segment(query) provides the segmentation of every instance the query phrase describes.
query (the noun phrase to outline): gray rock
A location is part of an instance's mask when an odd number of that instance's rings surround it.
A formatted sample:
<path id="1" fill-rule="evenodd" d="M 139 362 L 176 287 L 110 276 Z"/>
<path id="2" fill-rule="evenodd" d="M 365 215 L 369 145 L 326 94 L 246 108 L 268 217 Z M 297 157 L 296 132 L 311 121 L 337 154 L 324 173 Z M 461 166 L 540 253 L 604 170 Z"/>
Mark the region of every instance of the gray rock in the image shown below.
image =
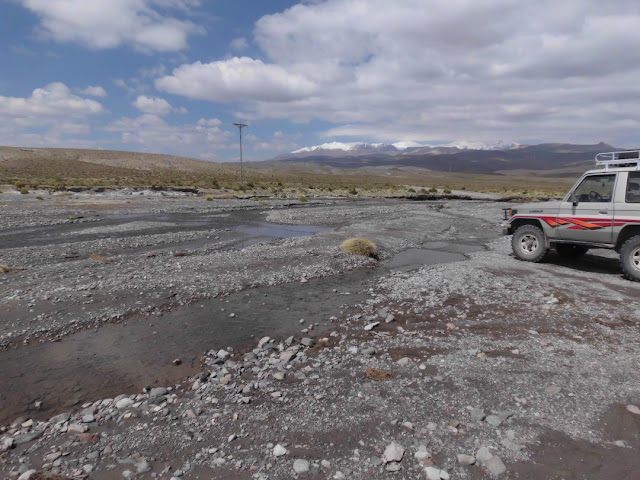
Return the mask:
<path id="1" fill-rule="evenodd" d="M 491 453 L 487 447 L 482 447 L 477 451 L 476 456 L 477 461 L 483 464 L 490 460 L 492 457 L 493 459 L 493 454 Z"/>
<path id="2" fill-rule="evenodd" d="M 85 423 L 91 423 L 95 421 L 95 419 L 93 415 L 84 415 L 82 418 L 82 422 Z"/>
<path id="3" fill-rule="evenodd" d="M 36 430 L 29 433 L 18 435 L 13 438 L 13 441 L 16 446 L 30 442 L 39 438 L 43 435 L 44 431 L 42 430 Z"/>
<path id="4" fill-rule="evenodd" d="M 279 457 L 287 454 L 288 452 L 288 450 L 283 446 L 279 444 L 278 444 L 274 447 L 273 451 L 273 455 L 276 457 Z"/>
<path id="5" fill-rule="evenodd" d="M 394 461 L 399 463 L 403 457 L 405 452 L 405 448 L 401 445 L 395 442 L 393 442 L 387 446 L 383 454 L 383 460 L 387 463 Z"/>
<path id="6" fill-rule="evenodd" d="M 118 410 L 122 410 L 128 408 L 135 403 L 134 402 L 134 401 L 128 398 L 123 398 L 116 402 L 116 407 Z"/>
<path id="7" fill-rule="evenodd" d="M 505 438 L 501 440 L 501 444 L 506 448 L 512 451 L 517 452 L 521 451 L 524 447 L 520 445 L 512 440 L 508 438 Z"/>
<path id="8" fill-rule="evenodd" d="M 626 408 L 629 412 L 636 415 L 640 415 L 640 408 L 635 405 L 627 405 Z"/>
<path id="9" fill-rule="evenodd" d="M 402 468 L 401 464 L 397 462 L 390 462 L 392 463 L 388 463 L 385 467 L 385 470 L 389 472 L 396 472 L 401 470 Z"/>
<path id="10" fill-rule="evenodd" d="M 486 417 L 484 410 L 477 408 L 472 408 L 470 411 L 470 415 L 473 420 L 479 421 L 483 421 Z"/>
<path id="11" fill-rule="evenodd" d="M 293 469 L 296 474 L 300 474 L 308 472 L 310 467 L 309 461 L 302 459 L 296 459 L 293 465 Z"/>
<path id="12" fill-rule="evenodd" d="M 305 338 L 302 338 L 300 343 L 308 347 L 312 347 L 314 346 L 316 342 L 312 339 L 307 337 L 303 337 Z"/>
<path id="13" fill-rule="evenodd" d="M 545 392 L 548 394 L 555 395 L 560 393 L 561 391 L 561 387 L 554 385 L 550 385 L 545 388 Z"/>
<path id="14" fill-rule="evenodd" d="M 152 388 L 150 392 L 149 393 L 149 397 L 152 398 L 156 398 L 162 396 L 167 395 L 168 391 L 166 388 L 162 387 L 155 387 L 157 388 Z"/>
<path id="15" fill-rule="evenodd" d="M 380 325 L 380 322 L 374 322 L 367 324 L 364 328 L 365 331 L 369 331 L 376 327 Z"/>
<path id="16" fill-rule="evenodd" d="M 498 476 L 506 472 L 506 467 L 501 459 L 497 456 L 491 456 L 493 457 L 484 463 L 485 468 L 489 471 L 490 474 L 494 476 Z"/>
<path id="17" fill-rule="evenodd" d="M 19 476 L 17 480 L 29 480 L 34 473 L 38 470 L 32 469 L 26 471 Z"/>
<path id="18" fill-rule="evenodd" d="M 390 314 L 385 317 L 385 323 L 389 324 L 395 321 L 395 316 Z"/>
<path id="19" fill-rule="evenodd" d="M 333 477 L 334 480 L 346 480 L 346 478 L 345 474 L 340 471 L 337 471 L 335 475 Z"/>
<path id="20" fill-rule="evenodd" d="M 388 308 L 383 308 L 378 310 L 378 316 L 382 318 L 386 318 L 388 316 L 389 312 Z"/>
<path id="21" fill-rule="evenodd" d="M 83 433 L 87 431 L 88 427 L 85 425 L 73 423 L 67 427 L 67 432 L 72 433 Z"/>
<path id="22" fill-rule="evenodd" d="M 71 417 L 71 413 L 67 412 L 55 416 L 50 419 L 49 422 L 53 425 L 60 424 L 68 421 Z"/>
<path id="23" fill-rule="evenodd" d="M 499 427 L 502 422 L 502 420 L 496 415 L 490 415 L 485 418 L 486 422 L 495 427 Z"/>
<path id="24" fill-rule="evenodd" d="M 428 480 L 449 480 L 450 476 L 446 471 L 431 466 L 425 467 L 425 473 Z"/>
<path id="25" fill-rule="evenodd" d="M 135 464 L 135 466 L 137 473 L 143 473 L 151 471 L 151 465 L 145 460 L 143 460 Z"/>
<path id="26" fill-rule="evenodd" d="M 461 466 L 470 466 L 475 464 L 477 459 L 473 456 L 464 454 L 457 454 L 457 458 L 458 462 Z"/>
<path id="27" fill-rule="evenodd" d="M 400 359 L 395 363 L 401 366 L 406 367 L 411 363 L 411 359 L 407 357 L 404 357 Z"/>
<path id="28" fill-rule="evenodd" d="M 362 350 L 362 354 L 370 356 L 374 355 L 376 353 L 376 349 L 372 347 L 368 347 Z"/>

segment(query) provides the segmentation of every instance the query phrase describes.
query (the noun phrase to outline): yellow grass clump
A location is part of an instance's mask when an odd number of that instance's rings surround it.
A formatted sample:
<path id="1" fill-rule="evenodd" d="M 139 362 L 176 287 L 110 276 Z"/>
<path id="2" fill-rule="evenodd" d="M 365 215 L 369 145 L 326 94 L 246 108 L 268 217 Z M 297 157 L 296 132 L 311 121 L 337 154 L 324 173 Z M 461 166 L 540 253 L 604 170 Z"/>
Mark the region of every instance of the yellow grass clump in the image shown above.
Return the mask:
<path id="1" fill-rule="evenodd" d="M 99 261 L 105 263 L 112 263 L 114 260 L 110 258 L 106 257 L 103 256 L 96 253 L 94 253 L 90 255 L 90 259 L 97 261 Z"/>
<path id="2" fill-rule="evenodd" d="M 379 258 L 377 248 L 375 243 L 368 239 L 363 237 L 354 237 L 346 240 L 342 243 L 341 247 L 344 252 L 357 255 L 366 256 L 377 260 Z"/>
<path id="3" fill-rule="evenodd" d="M 20 271 L 25 269 L 24 268 L 12 267 L 5 265 L 0 265 L 0 273 L 4 274 L 9 273 L 16 271 Z"/>

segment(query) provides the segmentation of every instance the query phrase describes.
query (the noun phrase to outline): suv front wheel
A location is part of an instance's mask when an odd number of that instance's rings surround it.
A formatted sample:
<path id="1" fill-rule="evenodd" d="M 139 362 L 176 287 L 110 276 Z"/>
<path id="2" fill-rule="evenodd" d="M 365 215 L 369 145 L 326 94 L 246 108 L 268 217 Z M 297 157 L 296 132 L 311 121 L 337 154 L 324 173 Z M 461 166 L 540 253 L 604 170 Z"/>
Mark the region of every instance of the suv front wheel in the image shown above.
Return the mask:
<path id="1" fill-rule="evenodd" d="M 622 269 L 625 277 L 630 280 L 635 281 L 640 281 L 640 235 L 636 235 L 625 242 L 621 250 L 620 259 Z"/>
<path id="2" fill-rule="evenodd" d="M 521 260 L 531 262 L 539 262 L 545 257 L 548 252 L 544 232 L 539 228 L 533 225 L 523 225 L 516 229 L 512 238 L 512 248 L 515 255 Z"/>

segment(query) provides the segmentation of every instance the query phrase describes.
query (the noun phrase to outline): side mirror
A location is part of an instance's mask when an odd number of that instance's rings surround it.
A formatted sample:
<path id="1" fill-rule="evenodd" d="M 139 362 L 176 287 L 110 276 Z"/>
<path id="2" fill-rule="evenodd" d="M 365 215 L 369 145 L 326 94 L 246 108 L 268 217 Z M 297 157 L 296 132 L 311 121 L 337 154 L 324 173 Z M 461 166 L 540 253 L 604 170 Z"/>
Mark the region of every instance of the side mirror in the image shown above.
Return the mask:
<path id="1" fill-rule="evenodd" d="M 572 192 L 570 197 L 571 203 L 572 201 L 572 206 L 574 207 L 578 206 L 579 202 L 578 203 L 577 197 L 576 197 L 574 192 Z"/>

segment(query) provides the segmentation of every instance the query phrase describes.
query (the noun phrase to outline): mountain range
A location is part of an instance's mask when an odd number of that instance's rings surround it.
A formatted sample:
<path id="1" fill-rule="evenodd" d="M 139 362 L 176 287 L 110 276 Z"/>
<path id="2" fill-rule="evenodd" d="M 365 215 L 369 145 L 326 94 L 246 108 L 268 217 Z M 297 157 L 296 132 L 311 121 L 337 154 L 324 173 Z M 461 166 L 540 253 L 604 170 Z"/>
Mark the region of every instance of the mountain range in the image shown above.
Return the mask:
<path id="1" fill-rule="evenodd" d="M 343 143 L 335 142 L 316 146 L 302 148 L 263 162 L 255 162 L 251 165 L 256 168 L 294 167 L 306 170 L 347 169 L 416 168 L 437 171 L 445 171 L 467 173 L 502 174 L 513 171 L 548 170 L 566 169 L 579 171 L 594 165 L 594 157 L 596 153 L 620 150 L 603 142 L 589 145 L 579 145 L 559 143 L 549 143 L 534 145 L 509 144 L 502 142 L 491 144 L 464 142 L 456 142 L 446 145 L 419 145 L 405 144 L 401 142 L 392 144 L 376 143 Z"/>

